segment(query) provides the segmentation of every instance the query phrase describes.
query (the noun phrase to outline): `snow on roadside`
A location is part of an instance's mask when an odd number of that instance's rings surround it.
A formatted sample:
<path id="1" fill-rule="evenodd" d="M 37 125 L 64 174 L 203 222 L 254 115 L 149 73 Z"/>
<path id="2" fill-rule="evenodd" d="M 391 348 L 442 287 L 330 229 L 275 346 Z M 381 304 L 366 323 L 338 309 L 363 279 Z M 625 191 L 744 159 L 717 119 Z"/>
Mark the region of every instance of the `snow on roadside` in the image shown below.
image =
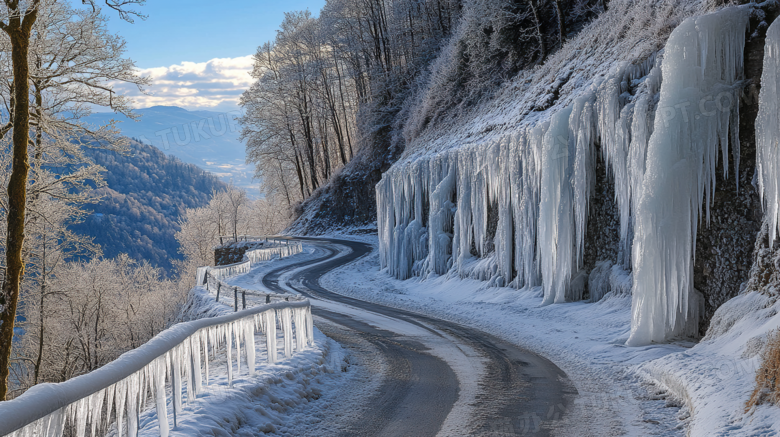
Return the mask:
<path id="1" fill-rule="evenodd" d="M 251 377 L 243 371 L 234 375 L 232 388 L 228 386 L 225 356 L 211 364 L 210 384 L 198 398 L 184 405 L 184 412 L 176 418 L 178 425 L 170 431 L 172 436 L 248 436 L 265 435 L 316 434 L 316 430 L 306 428 L 316 425 L 318 413 L 325 405 L 311 404 L 322 397 L 331 397 L 338 394 L 347 379 L 351 378 L 348 354 L 338 343 L 328 338 L 315 327 L 313 345 L 289 358 L 283 358 L 284 340 L 281 332 L 277 332 L 277 348 L 281 359 L 275 364 L 267 364 L 267 352 L 262 341 L 256 341 L 257 366 L 255 376 Z M 195 287 L 191 291 L 181 318 L 188 320 L 234 313 L 232 307 L 215 301 L 214 296 L 203 287 Z M 316 256 L 318 249 L 310 247 L 302 253 L 288 258 L 261 263 L 253 269 L 266 272 L 281 265 L 295 263 Z M 156 410 L 150 407 L 141 415 L 139 436 L 158 436 L 159 432 Z M 174 423 L 173 412 L 169 397 L 169 423 Z M 230 279 L 241 283 L 241 275 Z M 290 420 L 291 415 L 297 416 L 299 420 Z M 302 421 L 300 415 L 308 419 Z"/>
<path id="2" fill-rule="evenodd" d="M 228 387 L 224 360 L 215 363 L 210 380 L 211 385 L 204 388 L 204 394 L 185 406 L 183 413 L 177 418 L 178 426 L 172 429 L 170 435 L 193 436 L 203 435 L 216 436 L 254 436 L 264 434 L 287 434 L 288 422 L 287 413 L 299 406 L 304 406 L 319 399 L 323 393 L 338 389 L 342 382 L 340 376 L 343 370 L 345 353 L 337 343 L 323 335 L 319 330 L 315 330 L 315 344 L 308 349 L 272 365 L 258 365 L 256 376 L 250 377 L 243 373 L 234 378 L 232 387 Z M 140 436 L 159 436 L 158 425 L 155 409 L 148 409 L 142 414 Z M 258 361 L 265 359 L 265 348 L 257 347 Z M 169 422 L 173 424 L 173 407 L 169 404 Z M 279 349 L 283 351 L 283 338 L 278 336 Z"/>
<path id="3" fill-rule="evenodd" d="M 400 282 L 379 269 L 377 251 L 354 263 L 330 273 L 322 279 L 322 285 L 331 290 L 365 300 L 427 314 L 480 329 L 538 353 L 553 361 L 569 375 L 580 395 L 561 425 L 562 434 L 569 435 L 587 423 L 589 428 L 608 430 L 617 421 L 622 423 L 623 435 L 682 435 L 687 431 L 692 435 L 776 435 L 780 429 L 780 408 L 762 406 L 746 416 L 743 408 L 752 388 L 762 339 L 768 331 L 780 325 L 777 305 L 756 294 L 741 296 L 725 305 L 714 323 L 723 323 L 721 335 L 706 338 L 699 344 L 681 342 L 628 348 L 624 344 L 630 332 L 631 296 L 627 294 L 610 294 L 597 303 L 579 302 L 541 307 L 542 290 L 519 291 L 511 288 L 489 287 L 483 282 L 455 277 L 431 276 L 422 282 L 418 277 Z M 335 236 L 377 244 L 376 237 L 341 235 Z M 749 315 L 743 320 L 733 314 Z"/>

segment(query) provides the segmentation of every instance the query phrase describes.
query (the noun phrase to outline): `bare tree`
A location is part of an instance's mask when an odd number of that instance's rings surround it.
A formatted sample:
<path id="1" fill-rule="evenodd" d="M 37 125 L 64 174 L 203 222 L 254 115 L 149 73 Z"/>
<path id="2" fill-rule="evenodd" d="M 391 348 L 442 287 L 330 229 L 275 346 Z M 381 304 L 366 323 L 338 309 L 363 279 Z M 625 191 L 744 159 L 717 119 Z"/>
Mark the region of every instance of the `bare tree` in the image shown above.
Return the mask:
<path id="1" fill-rule="evenodd" d="M 9 37 L 13 79 L 9 101 L 10 119 L 0 130 L 2 137 L 12 131 L 13 155 L 10 176 L 7 189 L 8 197 L 6 247 L 6 267 L 0 299 L 0 400 L 7 396 L 10 361 L 13 344 L 13 332 L 19 298 L 21 281 L 24 273 L 23 255 L 25 232 L 25 215 L 27 204 L 27 186 L 30 168 L 28 150 L 30 138 L 31 100 L 31 78 L 30 51 L 36 23 L 44 10 L 63 1 L 51 0 L 4 0 L 0 6 L 0 30 Z M 104 0 L 107 6 L 119 12 L 121 17 L 130 21 L 139 14 L 129 8 L 137 4 L 142 4 L 145 0 Z M 93 91 L 99 89 L 110 90 L 110 85 L 99 80 L 86 87 Z M 82 0 L 82 4 L 89 5 L 96 13 L 97 5 L 95 0 Z"/>

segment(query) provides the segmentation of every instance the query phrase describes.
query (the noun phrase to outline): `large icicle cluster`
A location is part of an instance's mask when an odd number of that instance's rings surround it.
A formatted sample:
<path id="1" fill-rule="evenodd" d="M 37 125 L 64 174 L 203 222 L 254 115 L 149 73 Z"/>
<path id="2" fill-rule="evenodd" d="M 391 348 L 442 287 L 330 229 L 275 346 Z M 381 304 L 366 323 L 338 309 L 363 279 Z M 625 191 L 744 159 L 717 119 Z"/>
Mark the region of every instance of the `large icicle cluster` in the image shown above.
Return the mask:
<path id="1" fill-rule="evenodd" d="M 620 225 L 619 270 L 634 268 L 634 315 L 631 344 L 660 341 L 682 334 L 698 323 L 697 304 L 692 303 L 692 260 L 696 229 L 703 205 L 708 209 L 714 191 L 715 171 L 721 151 L 727 170 L 729 141 L 738 167 L 738 99 L 747 16 L 745 7 L 734 7 L 686 21 L 674 32 L 665 49 L 636 64 L 617 64 L 607 76 L 598 77 L 564 108 L 556 107 L 544 113 L 533 113 L 510 134 L 488 134 L 483 138 L 439 154 L 413 156 L 392 166 L 377 186 L 380 265 L 397 278 L 450 274 L 488 280 L 494 284 L 528 288 L 542 286 L 544 304 L 581 300 L 585 284 L 607 284 L 604 280 L 590 281 L 583 269 L 584 245 L 590 201 L 594 193 L 596 160 L 600 152 L 614 187 Z M 605 291 L 591 290 L 591 300 Z M 625 281 L 619 281 L 618 290 L 626 290 Z"/>
<path id="2" fill-rule="evenodd" d="M 619 199 L 623 247 L 630 248 L 632 215 L 631 193 L 642 185 L 646 144 L 652 130 L 646 119 L 653 116 L 660 83 L 660 58 L 654 54 L 642 63 L 617 67 L 608 78 L 600 78 L 569 106 L 532 125 L 521 126 L 517 132 L 432 156 L 424 156 L 398 163 L 387 172 L 377 187 L 378 219 L 381 265 L 397 278 L 406 279 L 414 275 L 443 274 L 453 271 L 461 276 L 494 280 L 497 284 L 528 288 L 543 285 L 546 304 L 580 299 L 586 278 L 578 274 L 583 262 L 585 233 L 590 201 L 594 189 L 597 142 L 617 183 L 627 185 Z"/>
<path id="3" fill-rule="evenodd" d="M 778 219 L 780 215 L 780 20 L 775 20 L 767 31 L 764 54 L 761 87 L 759 98 L 759 110 L 756 122 L 756 133 L 758 180 L 761 196 L 766 208 L 766 217 L 769 223 L 769 248 L 773 247 L 773 242 L 780 225 Z"/>
<path id="4" fill-rule="evenodd" d="M 648 144 L 645 175 L 636 215 L 634 251 L 633 323 L 628 345 L 638 345 L 665 341 L 671 337 L 695 334 L 698 330 L 698 316 L 704 299 L 693 288 L 693 260 L 697 231 L 703 207 L 709 221 L 709 208 L 715 189 L 716 169 L 720 154 L 723 160 L 724 178 L 729 172 L 728 148 L 731 143 L 736 170 L 739 163 L 738 108 L 744 56 L 745 36 L 748 24 L 748 10 L 744 8 L 729 8 L 718 12 L 686 20 L 674 30 L 666 46 L 663 67 L 663 82 L 653 133 Z"/>
<path id="5" fill-rule="evenodd" d="M 313 326 L 309 302 L 297 302 L 261 307 L 232 316 L 201 320 L 176 326 L 160 334 L 144 346 L 121 357 L 116 361 L 96 371 L 61 384 L 35 386 L 18 399 L 0 404 L 0 434 L 16 437 L 37 437 L 62 436 L 66 426 L 75 429 L 74 437 L 94 436 L 115 426 L 117 436 L 137 436 L 139 428 L 139 417 L 153 398 L 157 413 L 160 436 L 165 437 L 169 432 L 166 386 L 171 390 L 174 423 L 183 410 L 183 404 L 194 400 L 210 383 L 210 360 L 224 353 L 226 360 L 228 383 L 232 384 L 234 372 L 241 373 L 242 353 L 246 371 L 250 376 L 255 373 L 256 363 L 255 332 L 264 333 L 269 364 L 279 361 L 277 349 L 277 326 L 282 330 L 285 357 L 290 357 L 294 350 L 301 350 L 313 343 Z M 40 418 L 13 432 L 12 423 L 25 423 L 28 417 L 40 417 L 39 411 L 58 399 L 70 397 L 72 392 L 80 393 L 94 386 L 100 387 L 89 394 Z M 141 368 L 117 381 L 115 375 L 126 371 L 128 367 Z M 160 355 L 146 358 L 162 348 L 168 350 Z"/>

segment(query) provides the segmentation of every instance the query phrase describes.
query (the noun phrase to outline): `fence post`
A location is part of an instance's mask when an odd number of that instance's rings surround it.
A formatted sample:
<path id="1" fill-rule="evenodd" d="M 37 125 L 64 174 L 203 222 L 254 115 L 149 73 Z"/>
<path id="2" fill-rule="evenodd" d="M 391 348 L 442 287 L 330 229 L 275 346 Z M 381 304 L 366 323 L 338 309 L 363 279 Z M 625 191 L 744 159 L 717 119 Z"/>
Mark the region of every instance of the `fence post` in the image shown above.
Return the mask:
<path id="1" fill-rule="evenodd" d="M 219 298 L 221 286 L 221 282 L 217 282 L 217 289 L 216 302 L 219 302 Z"/>
<path id="2" fill-rule="evenodd" d="M 246 296 L 245 291 L 242 291 L 242 300 L 243 308 L 245 311 L 246 307 Z"/>
<path id="3" fill-rule="evenodd" d="M 271 299 L 270 295 L 266 295 L 266 303 L 271 303 Z"/>
<path id="4" fill-rule="evenodd" d="M 238 308 L 238 303 L 237 288 L 234 288 L 234 312 L 237 312 Z"/>

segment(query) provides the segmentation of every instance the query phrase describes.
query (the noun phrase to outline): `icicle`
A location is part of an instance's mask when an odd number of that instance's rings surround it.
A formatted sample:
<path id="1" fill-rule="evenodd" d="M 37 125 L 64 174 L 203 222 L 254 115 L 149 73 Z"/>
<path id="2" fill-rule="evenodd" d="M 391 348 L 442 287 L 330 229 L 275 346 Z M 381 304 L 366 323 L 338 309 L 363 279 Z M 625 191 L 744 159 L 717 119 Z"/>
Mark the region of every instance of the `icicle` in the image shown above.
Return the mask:
<path id="1" fill-rule="evenodd" d="M 305 317 L 305 308 L 294 308 L 293 312 L 295 319 L 295 330 L 296 350 L 299 351 L 303 350 L 305 348 L 307 341 L 307 331 Z"/>
<path id="2" fill-rule="evenodd" d="M 128 383 L 132 380 L 132 376 L 122 381 L 121 381 L 116 384 L 115 397 L 116 421 L 117 433 L 117 437 L 122 437 L 124 428 L 129 430 L 129 422 L 126 426 L 124 421 L 125 413 L 125 406 L 128 395 Z"/>
<path id="3" fill-rule="evenodd" d="M 767 31 L 764 53 L 763 68 L 759 98 L 759 109 L 756 121 L 757 170 L 759 191 L 769 225 L 769 248 L 773 247 L 773 242 L 780 226 L 780 158 L 780 20 L 775 20 Z"/>
<path id="4" fill-rule="evenodd" d="M 310 346 L 314 344 L 314 333 L 313 331 L 314 327 L 312 318 L 311 307 L 307 305 L 306 310 L 306 317 L 307 335 L 307 339 Z"/>
<path id="5" fill-rule="evenodd" d="M 100 429 L 102 410 L 105 393 L 102 389 L 88 398 L 88 404 L 90 420 L 90 436 L 95 437 Z"/>
<path id="6" fill-rule="evenodd" d="M 164 358 L 158 358 L 153 364 L 153 374 L 151 375 L 154 382 L 155 389 L 156 407 L 160 433 L 160 437 L 168 437 L 169 433 L 169 426 L 167 412 L 165 385 L 165 368 L 166 366 Z"/>
<path id="7" fill-rule="evenodd" d="M 234 323 L 229 324 L 229 329 L 232 338 L 234 338 L 236 350 L 236 354 L 237 374 L 240 374 L 241 370 L 241 353 L 240 336 L 240 332 L 237 326 L 238 323 L 234 322 Z"/>
<path id="8" fill-rule="evenodd" d="M 290 358 L 293 353 L 293 341 L 292 320 L 292 316 L 290 308 L 283 308 L 280 315 L 282 322 L 282 326 L 284 338 L 284 342 L 285 358 Z"/>
<path id="9" fill-rule="evenodd" d="M 539 209 L 539 241 L 544 290 L 543 305 L 578 300 L 576 296 L 570 296 L 569 281 L 573 273 L 574 249 L 574 197 L 571 183 L 572 167 L 575 151 L 570 150 L 569 131 L 569 119 L 572 112 L 571 106 L 553 115 L 550 126 L 544 137 L 543 161 L 541 185 L 541 201 Z"/>
<path id="10" fill-rule="evenodd" d="M 181 353 L 180 355 L 181 346 L 178 346 L 168 354 L 171 358 L 172 376 L 172 388 L 174 417 L 174 426 L 178 426 L 178 418 L 181 414 L 183 410 L 182 401 L 182 392 L 181 361 Z"/>
<path id="11" fill-rule="evenodd" d="M 233 378 L 232 357 L 232 330 L 230 327 L 230 323 L 228 325 L 222 328 L 226 346 L 227 372 L 228 370 L 228 384 L 232 387 Z"/>
<path id="12" fill-rule="evenodd" d="M 188 404 L 195 400 L 195 371 L 193 368 L 194 358 L 189 339 L 181 343 L 182 351 L 182 356 L 180 361 L 183 365 L 183 369 L 187 384 L 187 404 Z"/>
<path id="13" fill-rule="evenodd" d="M 573 145 L 575 155 L 572 181 L 574 198 L 575 220 L 576 268 L 581 267 L 583 262 L 585 235 L 589 210 L 589 203 L 595 187 L 594 145 L 596 133 L 596 122 L 593 105 L 597 97 L 592 93 L 587 93 L 575 100 L 569 122 L 570 131 L 569 140 Z"/>
<path id="14" fill-rule="evenodd" d="M 201 338 L 203 347 L 204 367 L 205 376 L 204 377 L 204 382 L 207 387 L 209 384 L 209 342 L 211 337 L 210 334 L 211 329 L 206 329 L 204 333 L 202 330 Z"/>
<path id="15" fill-rule="evenodd" d="M 88 409 L 89 405 L 89 397 L 80 399 L 80 400 L 71 406 L 76 414 L 73 415 L 75 420 L 74 421 L 76 425 L 76 437 L 83 437 L 85 436 L 88 417 L 89 411 Z"/>
<path id="16" fill-rule="evenodd" d="M 114 405 L 116 388 L 117 384 L 113 384 L 107 388 L 105 396 L 106 400 L 106 428 L 107 430 L 112 414 Z"/>
<path id="17" fill-rule="evenodd" d="M 127 427 L 128 437 L 137 437 L 139 428 L 139 404 L 141 397 L 141 391 L 145 389 L 141 377 L 141 373 L 140 372 L 130 376 L 128 381 L 126 409 L 127 413 Z"/>
<path id="18" fill-rule="evenodd" d="M 710 14 L 685 20 L 670 36 L 664 55 L 661 97 L 656 114 L 654 128 L 647 150 L 647 166 L 637 210 L 633 254 L 634 275 L 632 328 L 628 345 L 640 345 L 664 341 L 681 335 L 694 335 L 698 330 L 699 295 L 693 288 L 692 264 L 697 231 L 703 203 L 708 213 L 715 186 L 715 171 L 720 146 L 725 157 L 730 133 L 736 135 L 738 80 L 741 76 L 745 34 L 748 22 L 748 9 L 732 7 Z"/>
<path id="19" fill-rule="evenodd" d="M 263 313 L 265 316 L 266 339 L 266 343 L 268 358 L 268 362 L 272 364 L 278 361 L 276 343 L 276 322 L 275 320 L 276 316 L 274 310 L 270 310 Z"/>
<path id="20" fill-rule="evenodd" d="M 202 335 L 200 330 L 189 339 L 194 365 L 193 374 L 195 386 L 193 392 L 193 400 L 200 393 L 202 392 L 203 379 L 202 374 L 201 351 Z"/>
<path id="21" fill-rule="evenodd" d="M 250 376 L 254 376 L 256 367 L 256 349 L 254 339 L 254 320 L 245 320 L 243 324 L 247 362 L 248 372 Z"/>

